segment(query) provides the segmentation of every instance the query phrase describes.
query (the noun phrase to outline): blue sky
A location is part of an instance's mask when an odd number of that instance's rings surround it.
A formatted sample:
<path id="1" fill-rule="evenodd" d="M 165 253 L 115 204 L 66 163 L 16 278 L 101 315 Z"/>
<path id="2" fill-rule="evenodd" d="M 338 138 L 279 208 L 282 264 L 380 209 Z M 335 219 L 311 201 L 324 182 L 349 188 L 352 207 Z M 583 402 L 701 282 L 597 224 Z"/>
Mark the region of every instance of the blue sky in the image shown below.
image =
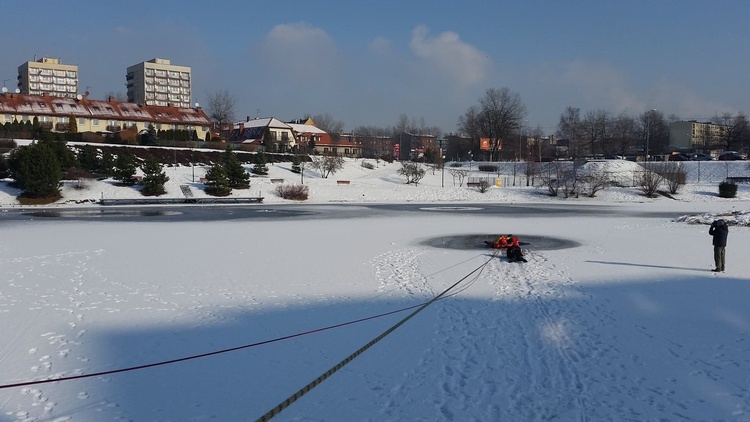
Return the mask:
<path id="1" fill-rule="evenodd" d="M 520 95 L 528 110 L 528 127 L 541 126 L 546 133 L 553 133 L 560 115 L 567 106 L 635 115 L 652 108 L 685 119 L 704 119 L 723 112 L 750 112 L 750 57 L 748 53 L 750 2 L 677 0 L 612 2 L 602 1 L 367 1 L 221 1 L 200 3 L 171 1 L 37 1 L 30 12 L 27 1 L 3 1 L 1 77 L 8 88 L 15 88 L 18 66 L 37 57 L 56 57 L 79 66 L 81 91 L 88 88 L 92 97 L 103 98 L 108 92 L 125 92 L 125 68 L 157 56 L 193 68 L 193 101 L 204 104 L 207 94 L 227 88 L 237 99 L 236 118 L 273 116 L 286 121 L 307 114 L 331 113 L 348 131 L 360 125 L 394 126 L 401 114 L 424 120 L 427 125 L 455 132 L 457 119 L 490 88 L 507 87 Z"/>

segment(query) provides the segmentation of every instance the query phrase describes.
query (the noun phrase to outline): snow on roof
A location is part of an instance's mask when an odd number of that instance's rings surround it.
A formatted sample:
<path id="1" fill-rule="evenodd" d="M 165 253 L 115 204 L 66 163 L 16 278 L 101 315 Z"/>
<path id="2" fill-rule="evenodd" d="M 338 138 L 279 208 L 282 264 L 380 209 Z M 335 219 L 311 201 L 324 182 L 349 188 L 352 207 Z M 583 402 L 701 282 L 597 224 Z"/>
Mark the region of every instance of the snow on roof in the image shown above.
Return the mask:
<path id="1" fill-rule="evenodd" d="M 0 113 L 13 114 L 63 116 L 83 116 L 102 119 L 143 121 L 162 123 L 177 123 L 207 126 L 211 124 L 211 120 L 201 109 L 183 108 L 171 106 L 156 106 L 114 101 L 92 100 L 85 97 L 79 99 L 41 95 L 6 94 L 0 95 Z"/>
<path id="2" fill-rule="evenodd" d="M 325 131 L 317 127 L 312 125 L 304 124 L 289 123 L 288 125 L 297 133 L 306 133 L 325 134 Z"/>
<path id="3" fill-rule="evenodd" d="M 252 119 L 245 121 L 236 122 L 233 127 L 238 130 L 241 125 L 245 128 L 258 127 L 265 127 L 282 128 L 289 129 L 293 128 L 290 125 L 275 118 L 271 117 L 272 118 L 266 118 Z"/>

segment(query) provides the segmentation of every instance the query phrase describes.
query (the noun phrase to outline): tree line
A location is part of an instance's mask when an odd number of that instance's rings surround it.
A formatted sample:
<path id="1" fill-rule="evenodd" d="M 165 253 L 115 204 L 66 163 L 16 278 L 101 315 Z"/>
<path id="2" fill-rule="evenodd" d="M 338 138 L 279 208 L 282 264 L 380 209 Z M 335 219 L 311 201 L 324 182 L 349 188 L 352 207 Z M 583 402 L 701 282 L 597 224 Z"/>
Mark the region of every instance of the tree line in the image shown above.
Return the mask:
<path id="1" fill-rule="evenodd" d="M 659 155 L 669 153 L 669 124 L 682 120 L 676 115 L 666 116 L 659 110 L 649 110 L 633 115 L 624 112 L 616 113 L 601 109 L 585 111 L 573 106 L 566 107 L 561 114 L 554 134 L 549 138 L 540 126 L 532 127 L 527 122 L 527 108 L 519 94 L 505 87 L 487 89 L 483 95 L 457 119 L 457 135 L 447 137 L 448 144 L 443 154 L 454 159 L 471 159 L 492 161 L 505 160 L 522 160 L 545 161 L 555 158 L 574 159 L 609 155 L 628 156 Z M 368 158 L 383 158 L 392 153 L 392 148 L 406 133 L 430 135 L 440 138 L 442 134 L 440 127 L 427 125 L 424 119 L 401 114 L 394 125 L 382 127 L 362 125 L 354 128 L 351 133 L 363 143 L 363 157 Z M 746 151 L 750 148 L 750 123 L 742 112 L 717 114 L 704 121 L 723 127 L 718 133 L 696 135 L 692 138 L 695 152 L 707 152 L 716 149 Z M 209 97 L 210 116 L 219 121 L 232 121 L 235 100 L 226 90 Z M 345 125 L 329 114 L 311 116 L 317 126 L 330 134 L 335 142 Z M 425 161 L 438 162 L 439 151 L 430 151 Z M 481 138 L 489 139 L 489 145 L 480 147 Z"/>

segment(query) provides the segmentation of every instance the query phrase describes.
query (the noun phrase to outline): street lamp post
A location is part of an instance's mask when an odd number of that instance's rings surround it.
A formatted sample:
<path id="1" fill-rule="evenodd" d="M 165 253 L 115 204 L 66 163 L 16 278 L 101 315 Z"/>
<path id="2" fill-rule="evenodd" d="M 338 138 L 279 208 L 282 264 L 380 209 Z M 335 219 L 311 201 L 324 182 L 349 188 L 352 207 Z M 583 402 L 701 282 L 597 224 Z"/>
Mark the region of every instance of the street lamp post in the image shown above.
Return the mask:
<path id="1" fill-rule="evenodd" d="M 647 122 L 647 130 L 645 156 L 645 161 L 649 161 L 649 153 L 650 133 L 650 123 L 651 125 L 650 118 Z"/>
<path id="2" fill-rule="evenodd" d="M 442 168 L 441 169 L 442 173 L 441 178 L 441 187 L 444 187 L 444 180 L 445 162 L 445 158 L 444 154 L 441 158 L 441 164 Z"/>
<path id="3" fill-rule="evenodd" d="M 648 116 L 647 123 L 646 145 L 645 154 L 645 161 L 649 161 L 650 155 L 650 130 L 651 120 L 653 116 L 653 113 L 652 114 Z M 651 112 L 657 112 L 656 111 L 656 109 L 652 109 Z"/>
<path id="4" fill-rule="evenodd" d="M 471 151 L 469 151 L 470 161 L 470 171 L 472 170 L 473 158 L 473 152 Z"/>

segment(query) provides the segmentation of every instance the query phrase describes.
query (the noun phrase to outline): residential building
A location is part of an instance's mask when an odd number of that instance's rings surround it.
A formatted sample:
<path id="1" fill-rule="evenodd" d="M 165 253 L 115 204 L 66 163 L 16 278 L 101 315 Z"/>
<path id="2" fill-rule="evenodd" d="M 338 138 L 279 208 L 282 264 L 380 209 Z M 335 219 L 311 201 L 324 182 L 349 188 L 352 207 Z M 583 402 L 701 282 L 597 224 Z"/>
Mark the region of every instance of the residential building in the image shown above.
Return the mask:
<path id="1" fill-rule="evenodd" d="M 169 106 L 184 108 L 191 108 L 191 67 L 172 65 L 169 59 L 154 58 L 154 59 L 128 67 L 126 75 L 127 97 L 129 102 L 148 105 Z"/>
<path id="2" fill-rule="evenodd" d="M 38 95 L 47 94 L 52 96 L 74 98 L 78 95 L 79 81 L 78 66 L 61 64 L 59 59 L 44 57 L 38 60 L 27 62 L 18 67 L 18 81 L 17 85 L 20 93 L 30 95 Z"/>
<path id="3" fill-rule="evenodd" d="M 135 103 L 119 102 L 112 99 L 106 101 L 88 99 L 86 95 L 78 98 L 55 97 L 47 95 L 27 95 L 3 92 L 0 96 L 0 124 L 12 123 L 16 121 L 20 123 L 31 122 L 36 116 L 42 128 L 55 132 L 67 132 L 71 119 L 76 119 L 78 132 L 91 132 L 112 133 L 130 129 L 140 132 L 146 129 L 152 123 L 157 130 L 179 130 L 196 131 L 199 139 L 203 140 L 210 129 L 211 121 L 201 108 L 185 108 L 169 106 L 143 105 Z"/>
<path id="4" fill-rule="evenodd" d="M 721 141 L 725 136 L 728 129 L 726 126 L 719 125 L 707 122 L 692 121 L 682 121 L 674 122 L 669 125 L 669 145 L 672 150 L 695 151 L 699 151 L 722 150 Z"/>
<path id="5" fill-rule="evenodd" d="M 415 134 L 407 132 L 402 132 L 399 136 L 396 143 L 399 145 L 398 150 L 397 159 L 402 160 L 412 160 L 422 158 L 427 150 L 428 149 L 438 150 L 435 136 L 430 134 Z"/>
<path id="6" fill-rule="evenodd" d="M 310 153 L 314 152 L 318 152 L 322 153 L 322 145 L 329 145 L 332 143 L 330 134 L 315 126 L 311 119 L 307 119 L 306 121 L 302 122 L 298 120 L 293 122 L 288 123 L 294 132 L 297 142 L 300 147 L 300 152 Z"/>
<path id="7" fill-rule="evenodd" d="M 293 128 L 290 125 L 275 118 L 263 118 L 251 119 L 248 117 L 246 121 L 235 123 L 229 138 L 230 142 L 236 144 L 240 144 L 243 149 L 251 151 L 282 152 L 291 152 L 297 150 L 297 142 Z"/>
<path id="8" fill-rule="evenodd" d="M 357 138 L 354 133 L 340 133 L 337 140 L 334 141 L 329 135 L 330 142 L 327 143 L 322 141 L 315 144 L 315 153 L 325 155 L 333 155 L 351 158 L 358 158 L 362 157 L 362 145 Z"/>

